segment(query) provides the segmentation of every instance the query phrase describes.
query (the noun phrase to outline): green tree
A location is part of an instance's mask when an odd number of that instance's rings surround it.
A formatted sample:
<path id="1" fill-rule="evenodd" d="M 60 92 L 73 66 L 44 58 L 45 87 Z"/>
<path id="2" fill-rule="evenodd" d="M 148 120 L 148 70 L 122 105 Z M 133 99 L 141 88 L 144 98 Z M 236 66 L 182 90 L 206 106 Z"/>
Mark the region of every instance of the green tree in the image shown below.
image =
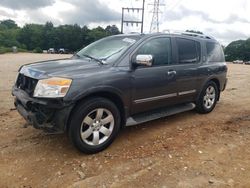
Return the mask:
<path id="1" fill-rule="evenodd" d="M 109 35 L 107 33 L 103 28 L 99 26 L 100 27 L 94 28 L 88 32 L 88 40 L 92 41 L 90 42 L 98 40 Z"/>
<path id="2" fill-rule="evenodd" d="M 18 28 L 17 24 L 15 23 L 16 22 L 10 19 L 9 19 L 7 20 L 0 21 L 0 29 L 14 29 Z"/>
<path id="3" fill-rule="evenodd" d="M 19 31 L 19 29 L 16 23 L 12 20 L 2 20 L 4 21 L 0 21 L 0 46 L 9 47 L 16 46 L 20 46 L 16 39 Z"/>
<path id="4" fill-rule="evenodd" d="M 97 40 L 110 35 L 114 35 L 120 33 L 118 28 L 114 25 L 105 27 L 105 29 L 100 26 L 96 28 L 90 29 L 86 26 L 82 27 L 76 24 L 72 25 L 62 25 L 55 27 L 52 22 L 47 22 L 43 25 L 37 24 L 27 24 L 20 28 L 17 25 L 13 20 L 2 20 L 0 23 L 0 47 L 9 47 L 16 46 L 20 48 L 24 48 L 29 50 L 33 50 L 36 52 L 41 52 L 41 49 L 45 49 L 54 48 L 56 49 L 63 48 L 67 49 L 71 51 L 76 51 Z"/>
<path id="5" fill-rule="evenodd" d="M 241 60 L 245 60 L 246 58 L 244 54 L 246 50 L 246 41 L 242 40 L 236 40 L 238 41 L 234 41 L 229 44 L 225 49 L 226 60 L 229 61 L 237 60 L 237 59 Z"/>
<path id="6" fill-rule="evenodd" d="M 43 25 L 35 24 L 26 24 L 20 31 L 18 36 L 17 39 L 18 41 L 26 46 L 28 50 L 32 50 L 36 48 L 37 47 L 42 47 L 43 41 Z"/>
<path id="7" fill-rule="evenodd" d="M 190 30 L 186 30 L 186 32 L 194 33 L 198 34 L 202 34 L 204 33 L 200 31 Z"/>
<path id="8" fill-rule="evenodd" d="M 52 22 L 46 22 L 43 28 L 42 33 L 42 38 L 43 38 L 42 42 L 42 46 L 39 47 L 43 49 L 48 49 L 53 47 L 54 49 L 56 42 L 56 35 L 54 26 Z"/>
<path id="9" fill-rule="evenodd" d="M 115 35 L 120 34 L 120 32 L 118 28 L 114 25 L 111 26 L 109 25 L 105 28 L 105 32 L 106 31 L 108 35 Z"/>

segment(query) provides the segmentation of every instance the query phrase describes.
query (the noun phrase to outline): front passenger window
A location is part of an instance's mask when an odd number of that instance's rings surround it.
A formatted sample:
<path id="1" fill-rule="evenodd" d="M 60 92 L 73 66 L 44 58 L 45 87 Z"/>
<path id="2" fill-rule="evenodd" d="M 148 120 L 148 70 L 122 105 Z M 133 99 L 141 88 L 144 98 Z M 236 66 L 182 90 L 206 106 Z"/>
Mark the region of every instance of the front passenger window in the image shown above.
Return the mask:
<path id="1" fill-rule="evenodd" d="M 147 42 L 140 47 L 136 54 L 148 54 L 153 55 L 153 66 L 167 65 L 170 64 L 171 60 L 171 47 L 170 38 L 165 37 L 163 38 L 159 38 L 153 39 Z"/>

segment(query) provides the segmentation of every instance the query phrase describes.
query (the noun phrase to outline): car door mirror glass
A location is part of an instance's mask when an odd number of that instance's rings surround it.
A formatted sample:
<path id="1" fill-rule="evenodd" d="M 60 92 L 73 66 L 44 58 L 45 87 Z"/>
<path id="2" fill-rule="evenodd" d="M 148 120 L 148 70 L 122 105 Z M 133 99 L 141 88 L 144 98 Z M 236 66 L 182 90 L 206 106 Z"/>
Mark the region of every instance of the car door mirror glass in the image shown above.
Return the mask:
<path id="1" fill-rule="evenodd" d="M 136 56 L 136 59 L 135 64 L 137 65 L 152 66 L 153 58 L 153 56 L 149 54 L 145 54 L 141 55 L 140 54 Z"/>

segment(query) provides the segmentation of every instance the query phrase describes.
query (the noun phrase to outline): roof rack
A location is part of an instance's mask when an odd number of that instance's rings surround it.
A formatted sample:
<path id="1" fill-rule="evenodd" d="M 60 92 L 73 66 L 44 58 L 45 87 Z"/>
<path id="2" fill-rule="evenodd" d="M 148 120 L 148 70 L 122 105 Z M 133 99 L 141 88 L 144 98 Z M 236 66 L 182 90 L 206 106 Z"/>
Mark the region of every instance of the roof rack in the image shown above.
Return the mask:
<path id="1" fill-rule="evenodd" d="M 163 33 L 175 34 L 184 35 L 190 36 L 203 38 L 208 39 L 214 39 L 213 37 L 203 34 L 196 33 L 184 31 L 172 30 L 163 30 Z"/>

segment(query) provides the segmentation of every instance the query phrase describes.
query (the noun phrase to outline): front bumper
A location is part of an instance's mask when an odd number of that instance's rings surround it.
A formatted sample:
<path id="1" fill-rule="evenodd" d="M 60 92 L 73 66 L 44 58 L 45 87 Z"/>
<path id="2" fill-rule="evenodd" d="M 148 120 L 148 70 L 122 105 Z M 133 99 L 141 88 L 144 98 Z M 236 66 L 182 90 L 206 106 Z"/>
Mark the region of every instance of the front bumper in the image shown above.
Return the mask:
<path id="1" fill-rule="evenodd" d="M 73 104 L 64 102 L 62 99 L 42 99 L 30 97 L 26 92 L 16 87 L 13 87 L 12 94 L 15 98 L 15 102 L 14 103 L 17 110 L 25 119 L 28 123 L 33 125 L 34 127 L 38 129 L 42 129 L 55 132 L 63 132 L 66 130 L 67 124 L 70 114 L 71 111 L 73 107 Z"/>

